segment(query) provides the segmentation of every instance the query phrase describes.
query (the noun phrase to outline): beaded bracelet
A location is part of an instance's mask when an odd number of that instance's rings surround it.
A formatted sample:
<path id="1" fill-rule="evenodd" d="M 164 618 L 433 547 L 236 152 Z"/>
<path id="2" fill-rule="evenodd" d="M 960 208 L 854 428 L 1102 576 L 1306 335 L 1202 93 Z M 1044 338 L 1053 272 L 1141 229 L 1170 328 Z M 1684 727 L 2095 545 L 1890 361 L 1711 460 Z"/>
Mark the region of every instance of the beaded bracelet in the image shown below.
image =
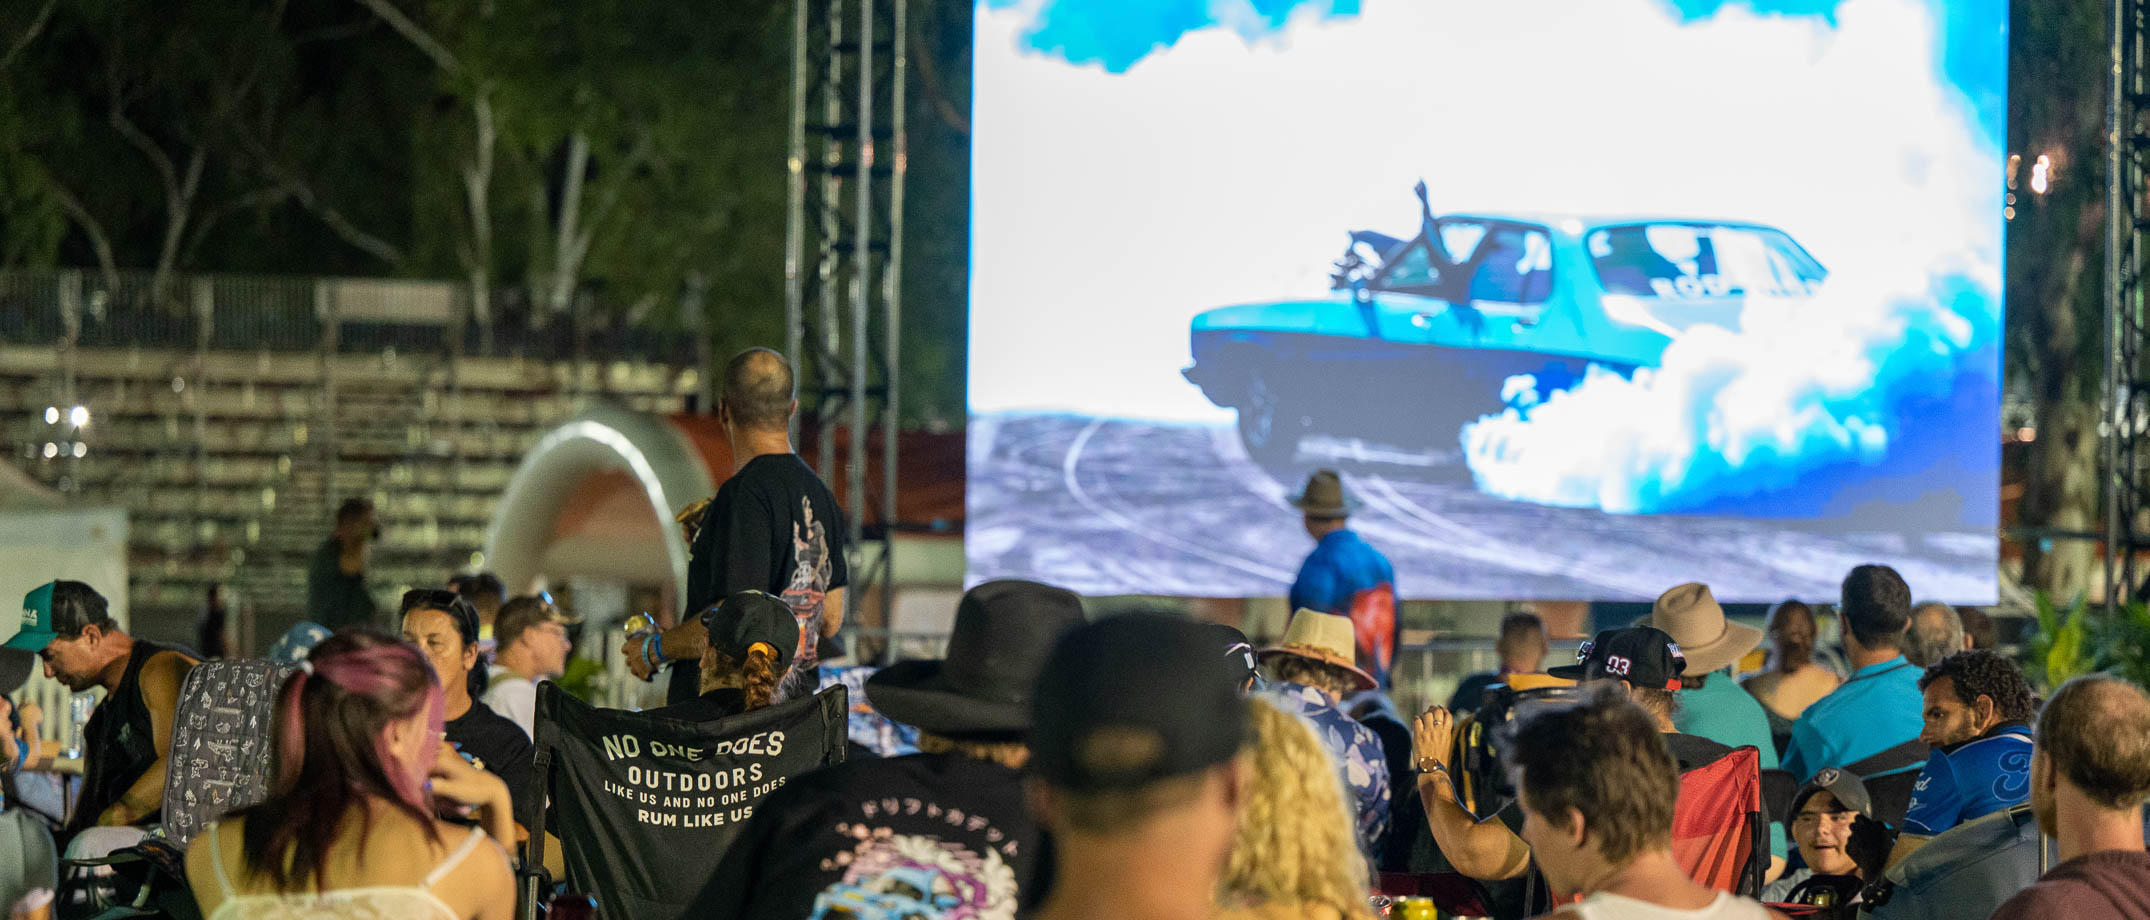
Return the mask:
<path id="1" fill-rule="evenodd" d="M 661 642 L 661 634 L 653 632 L 645 638 L 643 650 L 646 662 L 653 669 L 667 662 L 663 654 Z"/>

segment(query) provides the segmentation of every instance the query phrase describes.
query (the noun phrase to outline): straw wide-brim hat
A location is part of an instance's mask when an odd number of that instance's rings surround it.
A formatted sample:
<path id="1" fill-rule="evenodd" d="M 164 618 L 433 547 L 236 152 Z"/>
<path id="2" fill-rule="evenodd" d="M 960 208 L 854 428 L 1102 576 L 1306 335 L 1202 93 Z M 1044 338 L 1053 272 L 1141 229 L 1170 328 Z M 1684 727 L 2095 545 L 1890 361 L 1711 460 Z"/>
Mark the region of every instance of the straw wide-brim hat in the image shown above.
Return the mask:
<path id="1" fill-rule="evenodd" d="M 1699 675 L 1711 673 L 1731 665 L 1760 645 L 1764 635 L 1762 630 L 1728 620 L 1707 585 L 1688 583 L 1669 589 L 1654 602 L 1649 624 L 1671 636 L 1687 659 L 1686 675 Z"/>
<path id="2" fill-rule="evenodd" d="M 1288 502 L 1302 510 L 1305 514 L 1317 517 L 1336 518 L 1345 517 L 1357 510 L 1361 503 L 1346 494 L 1339 474 L 1332 470 L 1323 469 L 1312 474 L 1300 491 L 1291 495 Z"/>
<path id="3" fill-rule="evenodd" d="M 1309 659 L 1342 669 L 1354 676 L 1360 690 L 1374 689 L 1378 683 L 1372 676 L 1356 665 L 1353 623 L 1349 618 L 1302 608 L 1295 613 L 1279 645 L 1260 651 L 1260 659 L 1265 663 L 1281 655 L 1291 655 Z"/>

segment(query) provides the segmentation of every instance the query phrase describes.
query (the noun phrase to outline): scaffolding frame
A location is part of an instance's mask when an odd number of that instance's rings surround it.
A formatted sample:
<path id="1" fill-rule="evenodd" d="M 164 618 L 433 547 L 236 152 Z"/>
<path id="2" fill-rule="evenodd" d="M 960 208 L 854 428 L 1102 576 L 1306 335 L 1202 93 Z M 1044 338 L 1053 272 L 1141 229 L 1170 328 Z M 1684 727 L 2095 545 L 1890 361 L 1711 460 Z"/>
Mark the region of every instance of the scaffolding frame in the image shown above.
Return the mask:
<path id="1" fill-rule="evenodd" d="M 785 266 L 786 354 L 797 374 L 801 410 L 792 435 L 811 429 L 818 442 L 813 463 L 846 508 L 850 576 L 844 621 L 851 626 L 871 594 L 885 628 L 894 607 L 890 582 L 896 521 L 903 204 L 906 163 L 905 93 L 908 35 L 906 0 L 796 0 L 788 178 L 789 194 Z M 879 483 L 868 481 L 868 450 L 877 440 L 881 455 Z M 837 482 L 836 431 L 848 431 L 841 481 Z"/>

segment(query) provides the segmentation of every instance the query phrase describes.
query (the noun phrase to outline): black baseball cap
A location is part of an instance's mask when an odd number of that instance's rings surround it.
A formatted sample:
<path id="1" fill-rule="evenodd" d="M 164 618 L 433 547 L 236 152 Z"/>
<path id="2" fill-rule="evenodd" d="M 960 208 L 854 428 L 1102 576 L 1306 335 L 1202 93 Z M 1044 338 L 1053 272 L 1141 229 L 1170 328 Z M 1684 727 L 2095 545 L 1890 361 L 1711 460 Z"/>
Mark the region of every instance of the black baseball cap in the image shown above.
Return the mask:
<path id="1" fill-rule="evenodd" d="M 1862 780 L 1859 776 L 1837 768 L 1825 768 L 1807 781 L 1795 795 L 1791 807 L 1792 815 L 1783 819 L 1789 824 L 1810 797 L 1818 792 L 1829 791 L 1844 810 L 1852 811 L 1869 818 L 1874 817 L 1871 800 Z"/>
<path id="2" fill-rule="evenodd" d="M 1130 790 L 1216 765 L 1235 756 L 1248 738 L 1246 706 L 1238 690 L 1245 669 L 1241 659 L 1223 654 L 1215 634 L 1202 623 L 1180 616 L 1158 613 L 1127 613 L 1087 624 L 1063 636 L 1047 660 L 1032 699 L 1031 765 L 1042 779 L 1056 788 L 1095 792 Z"/>
<path id="3" fill-rule="evenodd" d="M 1672 690 L 1680 689 L 1679 678 L 1686 668 L 1686 659 L 1671 635 L 1653 627 L 1630 627 L 1599 632 L 1595 639 L 1584 643 L 1578 651 L 1577 664 L 1550 668 L 1547 673 L 1554 677 L 1583 681 L 1617 679 L 1638 687 Z"/>
<path id="4" fill-rule="evenodd" d="M 757 644 L 767 644 L 774 650 L 776 668 L 787 668 L 795 656 L 800 639 L 800 628 L 791 607 L 779 598 L 764 592 L 749 590 L 735 593 L 703 611 L 700 618 L 707 632 L 711 647 L 731 660 L 744 661 L 750 649 Z"/>
<path id="5" fill-rule="evenodd" d="M 1257 674 L 1257 653 L 1250 641 L 1240 629 L 1221 623 L 1209 623 L 1203 625 L 1213 644 L 1228 661 L 1236 667 L 1235 687 Z"/>
<path id="6" fill-rule="evenodd" d="M 51 581 L 29 592 L 24 596 L 21 624 L 18 632 L 5 643 L 5 648 L 38 653 L 58 637 L 78 635 L 85 627 L 109 618 L 105 599 L 85 583 L 70 581 Z"/>

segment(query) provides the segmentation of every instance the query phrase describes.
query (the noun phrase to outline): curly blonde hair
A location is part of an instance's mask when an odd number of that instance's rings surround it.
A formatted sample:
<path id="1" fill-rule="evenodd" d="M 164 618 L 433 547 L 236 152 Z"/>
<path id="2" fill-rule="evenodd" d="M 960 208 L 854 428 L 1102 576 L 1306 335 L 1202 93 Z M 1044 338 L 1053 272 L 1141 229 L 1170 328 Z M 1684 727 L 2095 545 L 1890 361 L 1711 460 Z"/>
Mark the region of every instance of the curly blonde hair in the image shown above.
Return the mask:
<path id="1" fill-rule="evenodd" d="M 1225 905 L 1318 905 L 1332 909 L 1345 918 L 1370 918 L 1368 869 L 1358 847 L 1356 824 L 1333 758 L 1306 722 L 1257 697 L 1247 700 L 1253 732 L 1251 753 L 1252 775 L 1226 872 L 1219 886 L 1219 902 Z"/>

